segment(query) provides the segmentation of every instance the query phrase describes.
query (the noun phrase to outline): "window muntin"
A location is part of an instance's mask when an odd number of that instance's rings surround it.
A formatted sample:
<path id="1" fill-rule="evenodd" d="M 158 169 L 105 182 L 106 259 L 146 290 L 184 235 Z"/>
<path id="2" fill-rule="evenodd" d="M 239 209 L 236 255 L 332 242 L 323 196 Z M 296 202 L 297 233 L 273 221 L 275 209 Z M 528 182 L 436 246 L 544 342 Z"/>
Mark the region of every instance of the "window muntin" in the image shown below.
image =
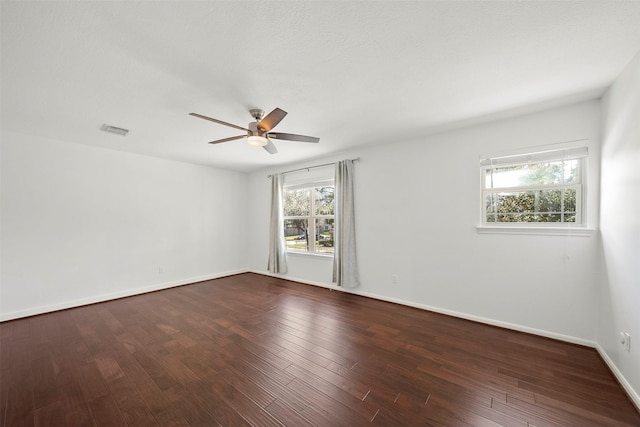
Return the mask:
<path id="1" fill-rule="evenodd" d="M 574 149 L 569 154 L 564 150 L 511 158 L 488 159 L 481 162 L 482 174 L 482 199 L 483 225 L 498 225 L 508 223 L 526 223 L 532 225 L 561 226 L 584 225 L 583 211 L 584 203 L 583 196 L 584 170 L 586 147 L 582 150 Z"/>
<path id="2" fill-rule="evenodd" d="M 326 183 L 304 188 L 285 188 L 283 204 L 285 241 L 287 251 L 293 252 L 323 254 L 332 254 L 334 250 L 334 185 Z"/>

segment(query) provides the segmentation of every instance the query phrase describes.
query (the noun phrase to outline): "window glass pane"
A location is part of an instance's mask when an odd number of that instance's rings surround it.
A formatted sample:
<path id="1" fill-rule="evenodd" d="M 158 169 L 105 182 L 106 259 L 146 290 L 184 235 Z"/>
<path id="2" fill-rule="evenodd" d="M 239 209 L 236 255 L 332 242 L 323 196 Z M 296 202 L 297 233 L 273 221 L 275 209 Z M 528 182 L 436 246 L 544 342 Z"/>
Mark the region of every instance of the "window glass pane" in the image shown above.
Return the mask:
<path id="1" fill-rule="evenodd" d="M 486 194 L 485 203 L 486 221 L 489 222 L 496 222 L 496 218 L 495 209 L 496 204 L 494 202 L 494 193 Z"/>
<path id="2" fill-rule="evenodd" d="M 562 184 L 564 177 L 563 161 L 556 161 L 550 162 L 535 163 L 527 165 L 524 165 L 524 173 L 521 180 L 523 185 L 545 185 Z"/>
<path id="3" fill-rule="evenodd" d="M 334 187 L 325 186 L 327 187 L 321 187 L 315 188 L 315 215 L 334 215 Z"/>
<path id="4" fill-rule="evenodd" d="M 511 214 L 498 214 L 497 217 L 496 222 L 500 222 L 529 223 L 533 222 L 538 223 L 544 223 L 561 222 L 561 214 L 556 213 L 554 214 L 547 214 L 519 213 L 513 213 Z"/>
<path id="5" fill-rule="evenodd" d="M 310 189 L 300 189 L 298 190 L 290 190 L 284 192 L 284 198 L 283 202 L 284 206 L 284 216 L 308 216 L 310 212 L 310 197 L 309 199 Z"/>
<path id="6" fill-rule="evenodd" d="M 290 251 L 299 251 L 304 252 L 308 251 L 308 219 L 286 219 L 284 222 L 284 231 L 285 235 L 286 249 Z"/>
<path id="7" fill-rule="evenodd" d="M 321 253 L 334 253 L 334 219 L 316 219 L 316 237 L 315 242 L 316 248 L 316 252 Z"/>
<path id="8" fill-rule="evenodd" d="M 516 166 L 509 166 L 486 170 L 485 188 L 500 188 L 517 187 L 523 185 L 523 178 L 526 173 L 525 165 L 520 165 Z"/>
<path id="9" fill-rule="evenodd" d="M 520 165 L 499 167 L 492 169 L 488 169 L 485 173 L 485 188 L 500 188 L 547 185 L 559 185 L 569 183 L 579 183 L 578 166 L 578 159 L 565 161 L 561 160 Z"/>
<path id="10" fill-rule="evenodd" d="M 578 165 L 579 167 L 579 162 L 578 158 L 573 160 L 569 160 L 564 162 L 564 179 L 566 184 L 573 184 L 580 183 L 580 178 L 578 174 L 579 172 Z"/>
<path id="11" fill-rule="evenodd" d="M 564 222 L 576 222 L 576 193 L 577 193 L 575 189 L 566 189 L 564 192 Z"/>
<path id="12" fill-rule="evenodd" d="M 554 212 L 560 214 L 562 211 L 562 202 L 563 190 L 541 190 L 533 192 L 534 198 L 534 204 L 533 208 L 534 212 L 538 213 L 543 212 Z M 542 221 L 545 222 L 550 222 L 548 221 Z"/>
<path id="13" fill-rule="evenodd" d="M 552 190 L 538 190 L 514 192 L 503 192 L 488 194 L 485 203 L 487 222 L 562 222 L 562 200 L 563 194 L 567 199 L 572 193 L 575 198 L 575 190 Z M 575 199 L 573 205 L 573 210 L 568 210 L 565 204 L 565 213 L 573 213 L 575 217 Z"/>

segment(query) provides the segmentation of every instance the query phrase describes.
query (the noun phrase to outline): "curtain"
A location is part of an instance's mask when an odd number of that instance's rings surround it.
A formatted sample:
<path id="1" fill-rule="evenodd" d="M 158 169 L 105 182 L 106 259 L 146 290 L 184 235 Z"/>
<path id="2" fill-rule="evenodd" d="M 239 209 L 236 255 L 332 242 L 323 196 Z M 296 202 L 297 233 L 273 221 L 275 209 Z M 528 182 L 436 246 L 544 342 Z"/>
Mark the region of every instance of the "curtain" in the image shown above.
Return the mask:
<path id="1" fill-rule="evenodd" d="M 356 247 L 356 238 L 353 191 L 353 160 L 345 160 L 336 163 L 335 178 L 335 203 L 334 207 L 335 223 L 334 250 L 333 275 L 333 282 L 340 286 L 347 288 L 354 288 L 360 286 L 357 266 Z"/>
<path id="2" fill-rule="evenodd" d="M 284 236 L 283 203 L 283 174 L 273 174 L 271 184 L 271 204 L 270 225 L 269 250 L 268 271 L 272 273 L 287 273 L 286 251 Z"/>

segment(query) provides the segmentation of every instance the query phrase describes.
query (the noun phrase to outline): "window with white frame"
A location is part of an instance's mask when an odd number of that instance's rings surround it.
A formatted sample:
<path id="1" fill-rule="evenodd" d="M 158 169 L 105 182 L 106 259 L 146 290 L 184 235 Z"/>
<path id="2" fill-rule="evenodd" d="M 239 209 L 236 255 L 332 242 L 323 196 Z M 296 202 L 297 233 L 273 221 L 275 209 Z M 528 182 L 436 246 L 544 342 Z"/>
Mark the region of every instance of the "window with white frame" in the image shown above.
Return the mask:
<path id="1" fill-rule="evenodd" d="M 320 254 L 333 254 L 334 250 L 334 195 L 335 191 L 333 181 L 323 182 L 286 187 L 284 189 L 283 208 L 285 241 L 287 251 L 294 252 Z"/>
<path id="2" fill-rule="evenodd" d="M 525 225 L 562 226 L 585 225 L 584 207 L 585 203 L 585 183 L 587 147 L 577 147 L 560 150 L 551 150 L 512 156 L 492 157 L 481 160 L 482 188 L 482 225 Z"/>

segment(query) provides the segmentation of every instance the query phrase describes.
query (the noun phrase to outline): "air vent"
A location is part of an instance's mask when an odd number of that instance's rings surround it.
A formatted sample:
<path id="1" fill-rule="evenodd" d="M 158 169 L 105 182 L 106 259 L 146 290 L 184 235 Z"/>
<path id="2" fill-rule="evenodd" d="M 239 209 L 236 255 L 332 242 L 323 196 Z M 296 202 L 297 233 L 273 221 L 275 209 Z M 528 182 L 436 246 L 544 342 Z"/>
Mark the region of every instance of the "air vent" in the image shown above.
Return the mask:
<path id="1" fill-rule="evenodd" d="M 105 124 L 104 123 L 100 129 L 100 130 L 111 133 L 117 134 L 122 136 L 126 136 L 129 131 L 129 130 Z"/>

